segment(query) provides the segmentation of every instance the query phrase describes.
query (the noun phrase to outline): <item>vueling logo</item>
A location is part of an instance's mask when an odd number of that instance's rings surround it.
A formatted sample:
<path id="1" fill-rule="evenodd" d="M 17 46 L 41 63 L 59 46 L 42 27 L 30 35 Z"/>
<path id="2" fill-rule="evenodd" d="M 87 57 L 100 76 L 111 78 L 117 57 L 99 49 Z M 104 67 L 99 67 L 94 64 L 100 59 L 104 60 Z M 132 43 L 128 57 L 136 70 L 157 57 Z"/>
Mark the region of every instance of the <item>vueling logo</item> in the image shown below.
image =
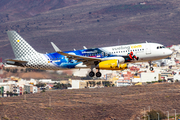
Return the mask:
<path id="1" fill-rule="evenodd" d="M 135 45 L 130 47 L 132 48 L 130 49 L 140 48 L 143 46 L 141 45 Z"/>

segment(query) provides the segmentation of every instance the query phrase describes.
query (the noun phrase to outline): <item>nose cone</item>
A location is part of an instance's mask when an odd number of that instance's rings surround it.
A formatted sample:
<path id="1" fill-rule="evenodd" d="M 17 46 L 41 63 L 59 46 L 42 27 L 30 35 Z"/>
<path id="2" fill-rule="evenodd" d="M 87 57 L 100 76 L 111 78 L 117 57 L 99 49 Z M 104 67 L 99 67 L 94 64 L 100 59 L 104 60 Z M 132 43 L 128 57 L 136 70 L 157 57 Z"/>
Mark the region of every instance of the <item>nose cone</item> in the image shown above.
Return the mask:
<path id="1" fill-rule="evenodd" d="M 173 51 L 169 49 L 164 49 L 163 51 L 163 55 L 169 57 L 167 56 L 171 56 L 173 53 Z"/>
<path id="2" fill-rule="evenodd" d="M 169 49 L 168 49 L 166 53 L 169 57 L 170 56 L 173 54 L 173 51 Z"/>

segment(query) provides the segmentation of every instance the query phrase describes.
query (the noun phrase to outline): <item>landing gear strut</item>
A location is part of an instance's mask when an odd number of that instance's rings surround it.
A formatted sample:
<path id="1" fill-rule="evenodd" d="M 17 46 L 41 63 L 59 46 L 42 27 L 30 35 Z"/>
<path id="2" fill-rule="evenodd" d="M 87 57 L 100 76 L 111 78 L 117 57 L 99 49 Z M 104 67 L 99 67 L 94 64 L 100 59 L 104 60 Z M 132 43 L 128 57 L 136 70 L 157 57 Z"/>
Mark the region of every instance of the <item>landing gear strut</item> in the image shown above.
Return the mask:
<path id="1" fill-rule="evenodd" d="M 150 66 L 149 70 L 152 71 L 154 70 L 154 67 L 153 69 L 152 64 L 150 60 L 149 62 L 149 66 Z"/>

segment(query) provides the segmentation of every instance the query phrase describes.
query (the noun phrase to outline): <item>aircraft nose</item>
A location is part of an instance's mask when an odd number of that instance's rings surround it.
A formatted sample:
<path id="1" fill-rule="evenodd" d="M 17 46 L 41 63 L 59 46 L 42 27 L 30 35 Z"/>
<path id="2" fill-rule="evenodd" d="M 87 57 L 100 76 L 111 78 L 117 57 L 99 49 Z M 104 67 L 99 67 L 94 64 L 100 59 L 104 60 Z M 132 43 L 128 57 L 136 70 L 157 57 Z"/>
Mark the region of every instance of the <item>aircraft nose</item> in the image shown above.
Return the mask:
<path id="1" fill-rule="evenodd" d="M 169 49 L 168 50 L 166 54 L 169 55 L 169 56 L 173 54 L 173 51 Z"/>

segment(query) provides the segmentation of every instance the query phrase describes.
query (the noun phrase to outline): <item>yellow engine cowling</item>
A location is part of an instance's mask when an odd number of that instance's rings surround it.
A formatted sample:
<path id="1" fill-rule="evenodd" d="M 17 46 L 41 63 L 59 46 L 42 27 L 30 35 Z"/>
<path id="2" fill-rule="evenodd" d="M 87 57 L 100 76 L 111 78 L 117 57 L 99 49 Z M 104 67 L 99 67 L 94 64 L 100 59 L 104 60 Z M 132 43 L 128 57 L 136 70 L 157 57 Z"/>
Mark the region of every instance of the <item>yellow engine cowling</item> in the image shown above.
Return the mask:
<path id="1" fill-rule="evenodd" d="M 109 60 L 103 61 L 98 64 L 96 68 L 99 69 L 112 70 L 122 70 L 127 69 L 128 65 L 127 67 L 127 64 L 117 64 L 119 63 L 117 59 L 112 59 L 114 60 Z"/>

